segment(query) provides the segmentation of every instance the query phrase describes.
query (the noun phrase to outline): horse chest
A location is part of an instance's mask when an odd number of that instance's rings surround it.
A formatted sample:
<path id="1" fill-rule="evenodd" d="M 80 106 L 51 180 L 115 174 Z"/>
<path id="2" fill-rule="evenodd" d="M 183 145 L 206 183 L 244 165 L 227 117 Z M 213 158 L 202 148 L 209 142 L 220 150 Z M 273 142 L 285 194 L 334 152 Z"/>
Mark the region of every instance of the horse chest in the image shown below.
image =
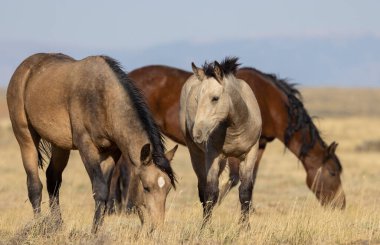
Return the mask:
<path id="1" fill-rule="evenodd" d="M 253 145 L 242 144 L 241 142 L 237 141 L 228 141 L 230 142 L 225 142 L 224 146 L 223 144 L 222 153 L 227 157 L 235 157 L 240 159 L 244 159 L 247 153 L 250 149 L 252 146 Z"/>

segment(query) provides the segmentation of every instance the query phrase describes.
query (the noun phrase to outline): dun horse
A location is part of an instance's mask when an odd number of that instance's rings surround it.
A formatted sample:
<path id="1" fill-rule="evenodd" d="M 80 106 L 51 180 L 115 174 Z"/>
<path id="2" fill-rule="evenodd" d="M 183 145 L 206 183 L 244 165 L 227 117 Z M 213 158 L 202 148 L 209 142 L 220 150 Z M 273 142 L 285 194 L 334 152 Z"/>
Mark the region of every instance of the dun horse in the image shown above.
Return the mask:
<path id="1" fill-rule="evenodd" d="M 62 179 L 62 173 L 68 161 L 70 150 L 78 150 L 91 181 L 95 202 L 95 211 L 92 231 L 96 232 L 102 222 L 109 191 L 110 176 L 116 161 L 122 156 L 129 159 L 136 168 L 136 173 L 145 188 L 144 199 L 147 213 L 153 225 L 162 224 L 164 217 L 166 196 L 171 188 L 175 186 L 175 176 L 168 160 L 164 153 L 165 149 L 161 134 L 152 117 L 139 91 L 123 71 L 117 61 L 105 56 L 94 56 L 77 61 L 70 57 L 62 54 L 35 54 L 24 60 L 12 76 L 7 92 L 7 99 L 13 130 L 20 147 L 23 163 L 27 176 L 28 196 L 36 216 L 40 213 L 42 185 L 38 175 L 38 165 L 42 166 L 42 157 L 39 145 L 41 141 L 51 146 L 51 160 L 46 172 L 51 211 L 61 217 L 59 206 L 59 190 Z"/>
<path id="2" fill-rule="evenodd" d="M 180 126 L 190 153 L 192 165 L 198 179 L 199 198 L 203 206 L 204 223 L 209 220 L 214 206 L 218 199 L 219 191 L 219 176 L 224 168 L 227 157 L 235 157 L 241 160 L 239 167 L 239 175 L 241 183 L 239 190 L 239 197 L 241 205 L 241 222 L 247 222 L 251 201 L 253 186 L 253 170 L 258 153 L 262 121 L 258 104 L 252 91 L 244 81 L 236 78 L 235 74 L 238 66 L 237 58 L 227 58 L 220 64 L 216 61 L 212 64 L 205 64 L 201 69 L 192 64 L 194 75 L 187 80 L 182 89 L 180 100 Z"/>
<path id="3" fill-rule="evenodd" d="M 261 158 L 267 144 L 277 138 L 302 162 L 307 175 L 306 182 L 308 186 L 316 195 L 321 204 L 341 208 L 345 207 L 345 197 L 342 187 L 340 177 L 342 169 L 339 159 L 335 153 L 337 144 L 334 142 L 328 146 L 322 138 L 300 99 L 300 93 L 290 84 L 274 75 L 265 73 L 253 68 L 240 68 L 235 76 L 246 81 L 255 94 L 260 108 L 262 119 L 262 133 L 260 138 L 259 155 L 254 168 L 254 178 L 257 174 Z M 179 126 L 179 106 L 180 92 L 185 82 L 193 73 L 171 67 L 155 65 L 140 68 L 130 72 L 129 75 L 133 80 L 137 87 L 141 89 L 144 95 L 156 121 L 166 136 L 181 144 L 186 144 Z M 230 188 L 238 184 L 239 178 L 238 159 L 229 157 L 230 179 L 223 187 L 220 195 L 222 199 Z"/>

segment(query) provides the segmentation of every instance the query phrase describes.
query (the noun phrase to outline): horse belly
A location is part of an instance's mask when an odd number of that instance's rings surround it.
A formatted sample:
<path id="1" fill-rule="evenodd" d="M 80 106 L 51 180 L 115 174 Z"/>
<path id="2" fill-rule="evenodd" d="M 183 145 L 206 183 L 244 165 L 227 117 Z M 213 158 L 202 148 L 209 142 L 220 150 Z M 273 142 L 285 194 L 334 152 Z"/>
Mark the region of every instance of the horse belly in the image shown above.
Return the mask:
<path id="1" fill-rule="evenodd" d="M 40 136 L 44 139 L 55 145 L 64 149 L 74 149 L 73 145 L 71 129 L 70 122 L 68 117 L 63 117 L 61 113 L 51 113 L 47 114 L 41 113 L 33 114 L 33 116 L 30 116 L 30 121 L 33 127 Z"/>

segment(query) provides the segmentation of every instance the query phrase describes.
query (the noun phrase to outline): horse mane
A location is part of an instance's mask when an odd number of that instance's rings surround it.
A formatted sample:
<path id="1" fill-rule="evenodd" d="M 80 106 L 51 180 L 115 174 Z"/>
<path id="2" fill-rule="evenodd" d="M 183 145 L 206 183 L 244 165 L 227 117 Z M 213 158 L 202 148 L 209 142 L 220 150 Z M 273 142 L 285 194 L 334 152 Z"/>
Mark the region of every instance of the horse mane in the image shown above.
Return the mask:
<path id="1" fill-rule="evenodd" d="M 167 174 L 171 180 L 172 185 L 175 187 L 176 178 L 172 168 L 171 167 L 169 162 L 164 154 L 166 149 L 163 136 L 158 126 L 154 120 L 150 112 L 143 96 L 140 90 L 134 85 L 132 81 L 124 71 L 120 63 L 116 60 L 107 56 L 101 56 L 116 75 L 119 81 L 123 86 L 128 93 L 131 99 L 135 109 L 142 124 L 144 128 L 147 133 L 153 149 L 152 156 L 154 164 L 161 170 Z"/>
<path id="2" fill-rule="evenodd" d="M 220 64 L 221 67 L 224 75 L 231 75 L 229 74 L 235 75 L 237 71 L 237 70 L 241 64 L 239 63 L 238 62 L 239 58 L 237 57 L 226 57 Z M 214 72 L 214 66 L 215 68 L 214 62 L 205 62 L 202 67 L 202 68 L 204 71 L 206 76 L 216 78 L 216 76 Z"/>
<path id="3" fill-rule="evenodd" d="M 270 74 L 264 73 L 254 68 L 250 67 L 242 68 L 243 69 L 249 69 L 254 71 L 262 76 L 269 78 L 269 80 L 287 96 L 288 102 L 287 108 L 290 121 L 285 131 L 284 143 L 287 147 L 291 139 L 296 132 L 301 131 L 302 135 L 302 145 L 299 154 L 300 159 L 303 160 L 307 155 L 311 149 L 318 141 L 322 146 L 326 148 L 327 145 L 322 138 L 318 129 L 315 125 L 311 117 L 304 106 L 302 100 L 302 96 L 298 89 L 295 88 L 296 84 L 292 83 L 289 83 L 287 79 L 283 79 L 279 78 L 274 74 Z M 337 167 L 341 172 L 342 167 L 338 158 L 336 158 Z M 309 141 L 307 140 L 307 136 L 309 136 Z"/>

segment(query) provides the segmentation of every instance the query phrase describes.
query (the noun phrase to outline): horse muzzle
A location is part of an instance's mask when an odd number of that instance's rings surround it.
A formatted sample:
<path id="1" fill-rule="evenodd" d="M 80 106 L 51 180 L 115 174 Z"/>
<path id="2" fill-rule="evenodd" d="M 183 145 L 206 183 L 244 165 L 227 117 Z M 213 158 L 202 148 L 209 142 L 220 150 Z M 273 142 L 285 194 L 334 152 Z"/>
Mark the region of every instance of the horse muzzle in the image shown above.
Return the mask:
<path id="1" fill-rule="evenodd" d="M 199 143 L 197 144 L 201 144 L 205 142 L 207 138 L 207 133 L 199 129 L 195 129 L 194 127 L 193 132 L 193 136 L 194 142 Z"/>

